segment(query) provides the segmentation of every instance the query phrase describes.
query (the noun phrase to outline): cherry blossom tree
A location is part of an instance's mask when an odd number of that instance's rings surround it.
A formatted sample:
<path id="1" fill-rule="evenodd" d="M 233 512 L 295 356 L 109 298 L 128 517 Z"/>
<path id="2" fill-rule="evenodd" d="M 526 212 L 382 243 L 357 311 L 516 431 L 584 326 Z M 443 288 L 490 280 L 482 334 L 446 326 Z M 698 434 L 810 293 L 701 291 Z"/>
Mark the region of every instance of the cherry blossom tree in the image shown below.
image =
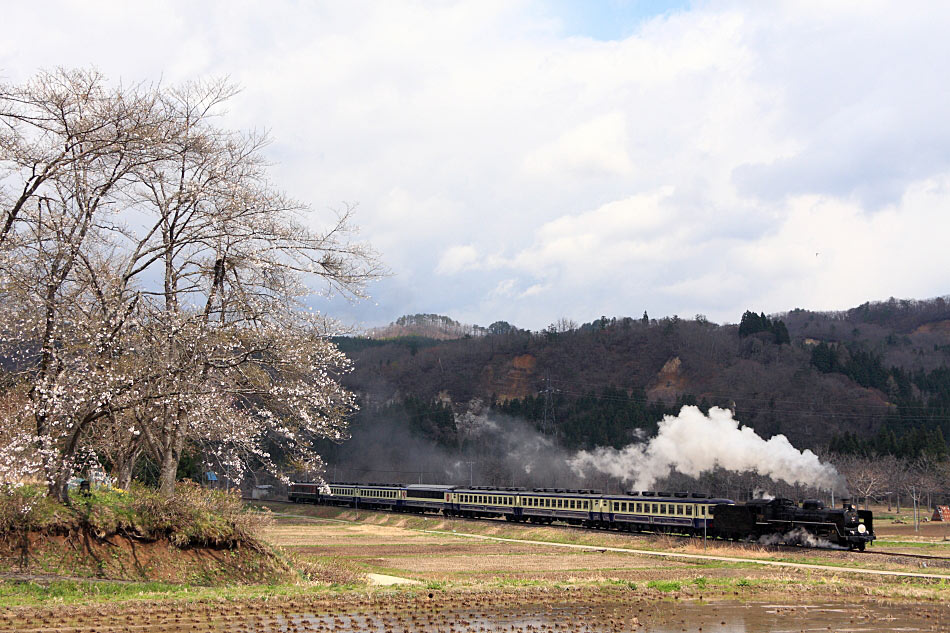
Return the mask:
<path id="1" fill-rule="evenodd" d="M 320 462 L 307 445 L 319 437 L 342 437 L 355 400 L 338 383 L 350 363 L 327 338 L 337 328 L 330 320 L 305 310 L 304 299 L 313 292 L 338 293 L 361 299 L 367 282 L 385 273 L 372 250 L 355 239 L 351 207 L 344 208 L 319 231 L 304 219 L 307 207 L 271 187 L 262 152 L 267 138 L 225 130 L 217 124 L 221 105 L 237 91 L 225 81 L 195 82 L 179 86 L 112 86 L 96 72 L 60 70 L 41 74 L 27 85 L 0 88 L 0 163 L 4 168 L 0 234 L 0 288 L 13 318 L 3 336 L 29 387 L 29 413 L 36 427 L 30 438 L 52 493 L 66 500 L 66 484 L 85 453 L 105 456 L 125 483 L 138 456 L 146 454 L 159 466 L 161 490 L 171 493 L 179 460 L 187 445 L 198 445 L 240 473 L 248 457 L 267 465 L 264 442 L 282 442 L 290 453 L 312 465 Z"/>

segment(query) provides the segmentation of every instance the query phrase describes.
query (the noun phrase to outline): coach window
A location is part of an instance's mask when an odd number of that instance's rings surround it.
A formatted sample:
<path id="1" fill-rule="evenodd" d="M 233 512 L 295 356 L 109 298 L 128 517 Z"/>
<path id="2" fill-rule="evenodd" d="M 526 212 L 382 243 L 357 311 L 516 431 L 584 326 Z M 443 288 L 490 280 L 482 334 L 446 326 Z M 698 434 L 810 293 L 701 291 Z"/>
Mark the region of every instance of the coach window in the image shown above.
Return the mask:
<path id="1" fill-rule="evenodd" d="M 661 504 L 660 507 L 660 514 L 666 514 L 666 504 Z"/>
<path id="2" fill-rule="evenodd" d="M 687 505 L 685 508 L 685 512 L 686 516 L 692 516 L 692 507 L 691 505 Z"/>
<path id="3" fill-rule="evenodd" d="M 658 504 L 651 504 L 652 506 L 652 514 L 657 514 L 658 512 Z"/>

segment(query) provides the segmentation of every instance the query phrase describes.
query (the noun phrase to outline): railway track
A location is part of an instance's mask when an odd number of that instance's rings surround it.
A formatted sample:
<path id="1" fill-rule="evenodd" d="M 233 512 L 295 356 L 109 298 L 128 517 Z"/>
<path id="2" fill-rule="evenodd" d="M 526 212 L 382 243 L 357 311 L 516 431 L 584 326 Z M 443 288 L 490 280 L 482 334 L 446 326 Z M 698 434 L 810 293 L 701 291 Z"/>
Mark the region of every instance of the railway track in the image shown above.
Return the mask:
<path id="1" fill-rule="evenodd" d="M 886 556 L 940 562 L 950 565 L 950 557 L 902 552 L 883 551 L 875 549 L 866 549 L 861 555 Z M 593 529 L 599 531 L 632 534 L 655 535 L 678 539 L 693 539 L 698 537 L 666 533 L 662 534 L 650 532 L 621 532 L 613 530 L 568 525 L 556 523 L 542 525 L 542 526 L 561 530 L 589 532 Z M 514 525 L 535 526 L 540 526 L 543 524 L 523 523 L 510 523 L 503 519 L 493 518 L 447 517 L 440 515 L 420 513 L 403 513 L 410 516 L 435 517 L 476 524 L 491 521 Z M 737 543 L 726 540 L 716 540 L 717 545 L 724 545 L 735 546 L 738 550 L 743 545 L 754 545 L 767 548 L 773 552 L 803 550 L 805 546 L 781 544 L 761 545 L 751 541 Z M 829 547 L 816 547 L 807 549 L 847 552 L 847 548 Z M 301 505 L 289 501 L 277 500 L 267 500 L 267 503 L 277 503 L 290 506 L 297 506 Z M 347 508 L 349 509 L 362 510 L 370 512 L 386 512 L 386 510 L 361 508 Z M 248 498 L 243 499 L 248 502 L 259 501 Z"/>

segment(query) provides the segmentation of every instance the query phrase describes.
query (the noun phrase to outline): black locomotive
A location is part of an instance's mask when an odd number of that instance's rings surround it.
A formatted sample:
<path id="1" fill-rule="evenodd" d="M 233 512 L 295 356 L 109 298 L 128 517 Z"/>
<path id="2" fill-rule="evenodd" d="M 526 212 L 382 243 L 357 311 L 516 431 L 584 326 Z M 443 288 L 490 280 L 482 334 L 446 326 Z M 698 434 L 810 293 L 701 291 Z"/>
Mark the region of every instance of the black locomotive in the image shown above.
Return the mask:
<path id="1" fill-rule="evenodd" d="M 335 482 L 325 485 L 301 482 L 292 484 L 288 495 L 290 501 L 338 505 L 405 512 L 430 513 L 473 518 L 503 518 L 509 521 L 549 524 L 555 521 L 593 528 L 646 532 L 660 532 L 735 539 L 819 545 L 821 539 L 831 544 L 863 551 L 874 538 L 872 512 L 857 510 L 847 502 L 842 508 L 827 508 L 820 500 L 807 500 L 800 505 L 791 499 L 754 500 L 743 504 L 698 493 L 642 492 L 629 491 L 626 495 L 607 495 L 595 490 L 536 489 L 414 484 L 368 484 Z"/>
<path id="2" fill-rule="evenodd" d="M 793 499 L 777 498 L 769 500 L 755 500 L 739 505 L 721 505 L 714 508 L 714 522 L 718 536 L 731 539 L 758 539 L 772 535 L 780 535 L 786 540 L 797 540 L 810 545 L 812 539 L 822 539 L 837 545 L 863 551 L 868 543 L 874 539 L 872 512 L 858 510 L 846 501 L 842 508 L 827 508 L 822 500 L 806 500 L 799 506 Z"/>

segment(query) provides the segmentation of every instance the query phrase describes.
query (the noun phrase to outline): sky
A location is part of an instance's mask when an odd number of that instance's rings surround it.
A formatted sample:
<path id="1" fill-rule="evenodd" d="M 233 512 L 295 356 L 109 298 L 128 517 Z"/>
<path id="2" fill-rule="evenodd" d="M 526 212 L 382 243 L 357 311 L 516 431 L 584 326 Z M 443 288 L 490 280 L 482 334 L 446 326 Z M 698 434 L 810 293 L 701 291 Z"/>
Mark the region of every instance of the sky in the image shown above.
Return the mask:
<path id="1" fill-rule="evenodd" d="M 369 287 L 369 301 L 314 300 L 314 305 L 351 324 L 382 326 L 403 314 L 436 313 L 483 326 L 502 319 L 523 328 L 540 329 L 562 317 L 584 322 L 605 316 L 705 316 L 714 322 L 737 322 L 745 309 L 775 313 L 797 308 L 836 310 L 890 297 L 925 298 L 947 294 L 950 265 L 950 91 L 945 72 L 950 53 L 950 3 L 816 2 L 465 1 L 225 2 L 86 1 L 13 3 L 3 9 L 9 28 L 0 41 L 0 79 L 17 84 L 43 68 L 94 66 L 115 82 L 178 81 L 226 75 L 243 87 L 221 121 L 232 129 L 267 129 L 273 140 L 267 151 L 275 184 L 313 207 L 306 220 L 319 228 L 345 203 L 357 204 L 356 222 L 393 274 Z"/>

